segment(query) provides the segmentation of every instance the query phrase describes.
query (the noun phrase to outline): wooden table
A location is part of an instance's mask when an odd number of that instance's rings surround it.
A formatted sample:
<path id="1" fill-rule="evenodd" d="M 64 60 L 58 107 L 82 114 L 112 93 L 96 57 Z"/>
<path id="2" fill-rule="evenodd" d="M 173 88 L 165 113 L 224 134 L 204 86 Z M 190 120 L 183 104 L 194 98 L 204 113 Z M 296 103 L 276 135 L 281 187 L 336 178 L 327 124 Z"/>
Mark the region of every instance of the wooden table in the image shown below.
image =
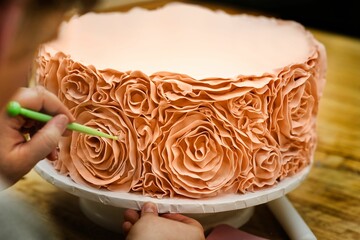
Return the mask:
<path id="1" fill-rule="evenodd" d="M 289 199 L 314 233 L 320 239 L 360 239 L 360 40 L 317 30 L 311 30 L 316 38 L 326 46 L 328 57 L 327 85 L 320 106 L 320 112 L 318 118 L 318 126 L 319 140 L 313 167 L 308 177 L 302 185 L 288 195 Z M 120 235 L 108 231 L 94 224 L 84 215 L 79 207 L 77 198 L 53 186 L 42 179 L 35 172 L 31 172 L 13 187 L 14 191 L 23 196 L 27 202 L 31 203 L 43 217 L 45 221 L 59 239 L 121 239 Z M 255 207 L 255 214 L 249 222 L 240 228 L 251 233 L 272 239 L 288 239 L 287 235 L 265 205 Z"/>

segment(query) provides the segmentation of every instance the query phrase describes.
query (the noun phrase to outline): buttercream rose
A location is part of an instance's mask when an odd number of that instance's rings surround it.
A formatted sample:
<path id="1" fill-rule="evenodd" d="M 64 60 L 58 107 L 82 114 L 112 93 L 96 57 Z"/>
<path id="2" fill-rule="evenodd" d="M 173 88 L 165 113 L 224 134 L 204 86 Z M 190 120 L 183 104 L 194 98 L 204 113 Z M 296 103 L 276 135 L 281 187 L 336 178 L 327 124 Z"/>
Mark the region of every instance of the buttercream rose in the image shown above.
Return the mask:
<path id="1" fill-rule="evenodd" d="M 269 110 L 272 114 L 270 120 L 270 125 L 272 133 L 282 147 L 283 149 L 292 142 L 304 143 L 310 141 L 312 136 L 311 131 L 313 131 L 315 122 L 315 117 L 318 105 L 317 92 L 313 71 L 312 73 L 305 65 L 304 69 L 297 67 L 293 69 L 291 68 L 286 72 L 282 74 L 276 84 L 280 85 L 279 89 L 276 93 L 276 97 L 271 100 L 270 99 Z"/>
<path id="2" fill-rule="evenodd" d="M 70 109 L 79 104 L 90 100 L 95 92 L 100 89 L 93 99 L 100 99 L 96 95 L 103 92 L 100 90 L 108 86 L 101 77 L 93 65 L 85 66 L 78 62 L 71 60 L 69 56 L 62 53 L 58 53 L 53 56 L 45 55 L 38 61 L 39 68 L 38 73 L 38 83 L 44 86 L 50 91 L 57 95 L 62 102 Z M 102 94 L 101 98 L 106 98 L 106 94 Z M 96 102 L 102 102 L 101 100 Z"/>
<path id="3" fill-rule="evenodd" d="M 123 113 L 116 107 L 99 105 L 82 104 L 74 109 L 74 115 L 79 123 L 119 137 L 117 141 L 75 132 L 73 132 L 71 136 L 64 139 L 61 144 L 60 155 L 61 160 L 68 170 L 71 178 L 76 182 L 89 184 L 98 188 L 105 187 L 111 190 L 116 190 L 120 189 L 128 192 L 139 180 L 142 166 L 136 148 L 136 137 L 129 121 Z"/>
<path id="4" fill-rule="evenodd" d="M 157 120 L 156 119 L 152 119 L 150 120 L 144 117 L 141 117 L 133 119 L 133 125 L 134 129 L 137 139 L 137 148 L 140 154 L 143 161 L 148 161 L 149 158 L 151 153 L 151 150 L 156 142 L 160 134 L 159 124 Z"/>
<path id="5" fill-rule="evenodd" d="M 60 92 L 59 96 L 60 100 L 64 103 L 70 108 L 71 108 L 81 103 L 86 102 L 90 100 L 99 81 L 100 77 L 95 68 L 91 65 L 85 66 L 77 62 L 71 60 L 67 61 L 62 61 L 58 71 L 65 71 L 58 74 L 58 80 L 60 83 Z M 66 65 L 63 68 L 62 65 Z"/>
<path id="6" fill-rule="evenodd" d="M 273 141 L 271 135 L 269 140 L 264 137 L 259 141 L 263 143 L 263 146 L 255 149 L 252 153 L 252 164 L 253 168 L 252 171 L 254 174 L 254 186 L 261 188 L 265 186 L 271 186 L 275 184 L 279 180 L 282 164 L 283 163 L 281 154 L 278 147 L 274 141 Z"/>
<path id="7" fill-rule="evenodd" d="M 111 93 L 114 88 L 116 88 L 117 85 L 120 81 L 124 73 L 111 69 L 106 69 L 104 70 L 99 70 L 98 73 L 100 77 L 97 80 L 95 87 L 96 88 L 94 92 L 91 97 L 92 101 L 97 104 L 110 105 L 118 106 L 118 103 L 112 98 L 111 97 Z"/>
<path id="8" fill-rule="evenodd" d="M 255 89 L 240 97 L 233 98 L 228 101 L 228 108 L 230 112 L 233 116 L 239 120 L 237 126 L 241 129 L 247 128 L 249 124 L 263 122 L 268 118 L 267 105 L 267 97 L 265 93 L 267 89 L 266 86 L 260 90 Z"/>
<path id="9" fill-rule="evenodd" d="M 268 129 L 267 119 L 268 121 L 269 115 L 267 109 L 269 93 L 270 93 L 268 86 L 264 86 L 263 88 L 259 89 L 254 89 L 243 95 L 233 98 L 232 98 L 227 101 L 218 102 L 214 103 L 216 107 L 228 120 L 237 129 L 247 136 L 253 140 L 253 142 L 248 144 L 251 149 L 253 145 L 259 143 L 257 138 L 252 136 L 261 133 L 268 132 L 267 127 Z"/>
<path id="10" fill-rule="evenodd" d="M 147 193 L 151 195 L 162 192 L 172 196 L 178 195 L 195 198 L 214 196 L 229 189 L 233 189 L 236 178 L 241 175 L 246 176 L 250 169 L 250 164 L 248 152 L 238 135 L 230 125 L 224 122 L 214 111 L 211 106 L 201 106 L 197 109 L 187 110 L 183 112 L 169 108 L 166 113 L 167 119 L 164 126 L 160 126 L 161 134 L 157 142 L 157 146 L 152 149 L 151 170 L 147 177 L 150 182 L 145 181 L 145 185 L 150 185 L 151 181 L 158 184 L 155 193 L 148 191 Z"/>
<path id="11" fill-rule="evenodd" d="M 253 172 L 248 172 L 250 173 L 245 176 L 238 176 L 238 177 L 235 182 L 234 187 L 234 191 L 231 192 L 235 192 L 244 193 L 254 191 L 256 186 L 254 183 L 255 182 L 255 178 Z"/>
<path id="12" fill-rule="evenodd" d="M 281 180 L 287 177 L 293 176 L 294 175 L 309 165 L 309 162 L 312 157 L 314 151 L 315 144 L 311 142 L 310 142 L 305 145 L 305 147 L 300 148 L 294 144 L 285 152 L 283 152 L 282 156 L 284 164 L 283 165 L 281 171 L 280 178 Z"/>
<path id="13" fill-rule="evenodd" d="M 315 147 L 316 142 L 315 135 L 315 117 L 317 112 L 318 102 L 318 91 L 314 76 L 315 75 L 314 64 L 306 65 L 300 66 L 292 66 L 279 74 L 279 79 L 274 81 L 272 87 L 276 97 L 270 98 L 269 111 L 271 113 L 269 121 L 271 134 L 280 146 L 278 148 L 281 153 L 283 164 L 280 175 L 280 180 L 286 176 L 290 176 L 301 170 L 306 166 L 310 164 Z M 305 150 L 308 154 L 304 155 Z M 308 62 L 313 64 L 313 61 Z"/>
<path id="14" fill-rule="evenodd" d="M 152 82 L 148 76 L 139 71 L 134 71 L 123 74 L 120 82 L 112 92 L 112 98 L 116 100 L 126 114 L 131 117 L 135 118 L 141 116 L 148 118 L 153 118 L 156 114 L 156 104 L 157 100 L 155 84 Z"/>
<path id="15" fill-rule="evenodd" d="M 52 56 L 48 53 L 44 52 L 43 48 L 40 52 L 41 54 L 37 60 L 38 67 L 37 70 L 37 74 L 36 79 L 37 83 L 43 86 L 49 91 L 53 93 L 58 96 L 59 94 L 60 84 L 61 84 L 58 80 L 58 74 L 62 73 L 64 70 L 59 69 L 60 65 L 63 61 L 67 62 L 70 60 L 68 56 L 63 53 L 59 52 Z M 63 76 L 62 74 L 60 78 L 64 77 Z M 61 66 L 64 67 L 64 65 Z"/>

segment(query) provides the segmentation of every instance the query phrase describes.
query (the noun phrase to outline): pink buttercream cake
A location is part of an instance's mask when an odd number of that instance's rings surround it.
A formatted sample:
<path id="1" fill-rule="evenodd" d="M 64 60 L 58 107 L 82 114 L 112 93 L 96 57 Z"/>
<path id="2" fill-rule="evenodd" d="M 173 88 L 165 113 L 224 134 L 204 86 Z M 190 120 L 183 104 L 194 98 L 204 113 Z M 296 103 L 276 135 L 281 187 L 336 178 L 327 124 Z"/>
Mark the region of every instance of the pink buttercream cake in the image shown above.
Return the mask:
<path id="1" fill-rule="evenodd" d="M 174 3 L 154 10 L 135 8 L 125 13 L 91 13 L 71 19 L 61 26 L 58 39 L 43 46 L 39 53 L 38 83 L 55 93 L 69 108 L 80 123 L 120 137 L 118 141 L 73 132 L 60 142 L 60 157 L 53 165 L 60 173 L 68 175 L 75 182 L 113 191 L 124 191 L 159 197 L 174 197 L 203 198 L 229 193 L 245 193 L 273 186 L 280 181 L 297 173 L 312 163 L 316 142 L 316 118 L 319 101 L 325 81 L 326 57 L 324 47 L 298 23 L 248 15 L 233 15 L 193 5 Z"/>

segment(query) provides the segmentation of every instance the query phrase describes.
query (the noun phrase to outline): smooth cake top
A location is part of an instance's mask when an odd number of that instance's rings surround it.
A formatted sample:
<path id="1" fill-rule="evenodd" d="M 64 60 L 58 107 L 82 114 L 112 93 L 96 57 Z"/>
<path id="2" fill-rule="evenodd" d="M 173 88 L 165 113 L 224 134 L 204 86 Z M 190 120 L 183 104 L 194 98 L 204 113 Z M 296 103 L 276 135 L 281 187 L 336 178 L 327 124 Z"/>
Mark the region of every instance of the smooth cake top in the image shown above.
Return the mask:
<path id="1" fill-rule="evenodd" d="M 72 59 L 87 64 L 92 64 L 98 69 L 112 68 L 119 71 L 138 70 L 150 75 L 156 72 L 163 71 L 186 74 L 196 79 L 209 78 L 231 78 L 241 75 L 261 75 L 265 73 L 271 73 L 286 66 L 305 61 L 315 50 L 315 45 L 312 36 L 298 23 L 248 15 L 230 15 L 222 11 L 215 11 L 199 6 L 187 4 L 173 3 L 158 9 L 150 10 L 137 7 L 127 12 L 115 13 L 89 13 L 80 17 L 75 17 L 60 27 L 59 36 L 57 40 L 47 45 L 47 51 L 60 51 L 71 55 Z"/>

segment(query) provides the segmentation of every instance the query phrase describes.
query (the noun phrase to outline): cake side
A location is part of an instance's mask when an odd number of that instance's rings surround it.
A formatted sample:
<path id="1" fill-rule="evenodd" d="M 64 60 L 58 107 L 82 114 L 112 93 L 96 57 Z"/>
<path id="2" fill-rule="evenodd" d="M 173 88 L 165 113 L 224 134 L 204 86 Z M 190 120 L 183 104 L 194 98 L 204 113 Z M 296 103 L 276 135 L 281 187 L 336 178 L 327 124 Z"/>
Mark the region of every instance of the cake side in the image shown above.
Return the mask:
<path id="1" fill-rule="evenodd" d="M 303 59 L 294 58 L 285 65 L 256 74 L 243 74 L 239 71 L 236 77 L 215 76 L 199 79 L 188 74 L 168 71 L 155 71 L 149 75 L 139 70 L 102 69 L 94 65 L 86 65 L 61 51 L 57 51 L 52 44 L 44 46 L 39 55 L 38 82 L 57 95 L 70 109 L 79 123 L 119 136 L 119 141 L 115 141 L 73 132 L 71 136 L 63 139 L 61 143 L 59 160 L 55 162 L 55 168 L 62 173 L 70 176 L 75 182 L 116 191 L 137 192 L 155 197 L 170 197 L 179 196 L 193 198 L 204 198 L 226 193 L 243 193 L 273 186 L 279 181 L 300 171 L 311 163 L 316 145 L 316 118 L 319 101 L 325 81 L 326 55 L 323 47 L 304 29 L 302 37 L 309 44 L 304 53 L 307 57 Z M 279 25 L 286 25 L 286 21 L 279 21 Z M 223 60 L 218 58 L 218 65 L 223 64 Z M 262 17 L 260 21 L 273 21 Z M 290 21 L 289 26 L 299 27 Z"/>

